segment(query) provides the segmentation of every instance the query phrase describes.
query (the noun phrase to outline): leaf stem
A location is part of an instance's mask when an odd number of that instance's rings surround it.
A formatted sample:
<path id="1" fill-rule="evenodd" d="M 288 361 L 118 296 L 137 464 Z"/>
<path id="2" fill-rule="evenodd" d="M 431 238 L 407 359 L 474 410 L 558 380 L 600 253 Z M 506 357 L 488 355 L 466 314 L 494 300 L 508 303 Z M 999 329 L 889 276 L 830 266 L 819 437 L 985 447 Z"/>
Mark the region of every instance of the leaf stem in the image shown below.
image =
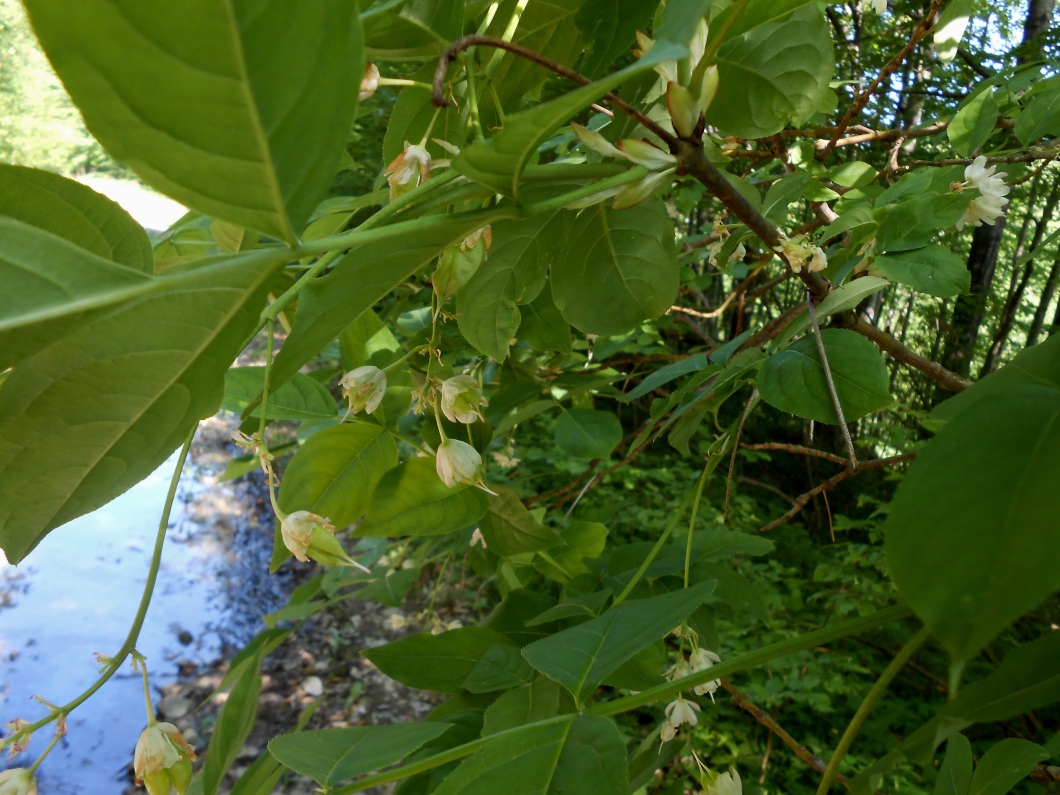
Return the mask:
<path id="1" fill-rule="evenodd" d="M 883 672 L 861 704 L 841 738 L 818 787 L 817 795 L 823 795 L 827 793 L 838 772 L 839 765 L 868 716 L 893 679 L 910 658 L 930 636 L 929 628 L 923 627 L 903 647 Z"/>
<path id="2" fill-rule="evenodd" d="M 841 404 L 832 374 L 820 328 L 817 319 L 813 296 L 808 288 L 805 293 L 810 321 L 829 393 L 837 416 L 837 420 L 842 432 L 847 449 L 848 457 L 848 465 L 852 470 L 856 470 L 858 466 L 855 450 L 849 428 L 846 422 Z"/>

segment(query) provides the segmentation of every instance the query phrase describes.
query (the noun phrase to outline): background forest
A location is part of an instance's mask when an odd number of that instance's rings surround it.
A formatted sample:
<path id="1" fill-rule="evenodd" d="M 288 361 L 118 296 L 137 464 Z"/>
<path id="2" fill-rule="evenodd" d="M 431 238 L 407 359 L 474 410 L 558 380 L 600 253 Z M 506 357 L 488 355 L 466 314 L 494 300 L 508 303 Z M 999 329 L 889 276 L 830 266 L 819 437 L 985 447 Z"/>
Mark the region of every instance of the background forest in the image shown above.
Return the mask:
<path id="1" fill-rule="evenodd" d="M 306 556 L 326 565 L 232 665 L 230 724 L 215 736 L 190 791 L 214 792 L 254 719 L 257 665 L 309 616 L 356 598 L 409 606 L 416 635 L 365 653 L 388 677 L 450 696 L 423 725 L 443 731 L 387 740 L 369 763 L 348 764 L 349 749 L 380 735 L 294 733 L 278 740 L 233 792 L 270 792 L 289 767 L 340 794 L 404 777 L 386 773 L 348 782 L 399 761 L 435 759 L 400 782 L 397 793 L 486 792 L 545 764 L 519 750 L 537 740 L 476 741 L 568 715 L 588 752 L 555 752 L 555 781 L 526 791 L 561 792 L 565 782 L 595 780 L 617 742 L 626 777 L 588 792 L 813 793 L 834 790 L 919 794 L 1060 793 L 1060 621 L 1055 426 L 983 422 L 980 447 L 949 436 L 984 377 L 1016 372 L 1057 398 L 1060 315 L 1060 28 L 1055 0 L 1017 2 L 705 3 L 687 19 L 710 19 L 706 55 L 666 17 L 693 3 L 630 0 L 362 3 L 363 54 L 380 72 L 334 137 L 344 149 L 339 170 L 315 164 L 321 193 L 275 226 L 218 209 L 117 134 L 61 53 L 77 35 L 59 32 L 54 2 L 25 3 L 75 106 L 51 71 L 18 2 L 0 0 L 0 156 L 6 163 L 65 174 L 137 174 L 193 209 L 171 229 L 152 235 L 149 273 L 156 281 L 289 246 L 294 253 L 270 282 L 254 283 L 255 365 L 228 371 L 221 406 L 239 431 L 230 474 L 278 479 L 275 568 Z M 630 71 L 618 94 L 643 112 L 626 119 L 605 88 L 581 102 L 570 82 L 517 52 L 472 46 L 454 54 L 443 111 L 428 101 L 438 55 L 459 35 L 485 32 L 600 82 L 651 53 L 636 31 L 693 51 L 673 68 L 695 111 L 680 122 L 682 95 L 658 68 Z M 780 47 L 766 36 L 790 36 L 822 70 L 808 108 L 781 110 L 784 82 L 737 77 L 732 46 Z M 600 677 L 569 678 L 549 640 L 611 616 L 629 652 Z M 0 359 L 1 499 L 25 482 L 14 453 L 25 406 L 15 406 L 21 355 Z M 337 279 L 360 231 L 381 262 L 418 246 L 432 251 L 375 299 L 373 265 L 345 289 Z M 635 284 L 617 299 L 591 266 L 567 284 L 600 224 L 642 265 L 620 265 Z M 1009 188 L 1003 216 L 975 226 L 966 195 L 977 156 L 985 154 Z M 998 561 L 996 578 L 935 549 L 885 547 L 914 512 L 952 548 Z M 898 491 L 913 462 L 945 468 L 923 452 L 939 441 L 961 479 L 925 476 L 915 498 Z M 0 543 L 13 561 L 26 555 L 53 523 L 32 537 L 15 507 L 0 518 Z M 287 522 L 305 512 L 332 520 L 328 544 L 290 545 Z M 541 132 L 516 168 L 497 139 L 514 129 Z M 400 162 L 418 140 L 435 171 L 402 184 Z M 480 456 L 468 472 L 433 460 L 451 440 Z M 791 649 L 709 680 L 706 670 L 778 645 Z M 39 357 L 58 344 L 20 317 L 29 339 L 6 337 Z M 964 523 L 959 505 L 995 491 L 979 526 Z M 695 712 L 666 684 L 697 674 Z M 452 227 L 412 226 L 389 241 L 372 231 L 448 217 Z M 950 603 L 969 591 L 987 595 L 971 619 Z M 816 340 L 826 343 L 837 383 L 828 393 Z M 894 564 L 923 555 L 927 562 L 906 580 Z M 901 600 L 915 612 L 871 623 Z M 0 215 L 23 222 L 15 205 L 0 195 Z M 489 216 L 516 204 L 541 214 Z M 308 325 L 346 311 L 331 331 Z M 726 789 L 729 768 L 739 770 L 743 789 Z M 489 223 L 493 245 L 472 234 Z M 526 250 L 544 264 L 532 276 Z M 852 419 L 838 424 L 834 399 Z M 1019 418 L 1019 402 L 997 410 Z"/>

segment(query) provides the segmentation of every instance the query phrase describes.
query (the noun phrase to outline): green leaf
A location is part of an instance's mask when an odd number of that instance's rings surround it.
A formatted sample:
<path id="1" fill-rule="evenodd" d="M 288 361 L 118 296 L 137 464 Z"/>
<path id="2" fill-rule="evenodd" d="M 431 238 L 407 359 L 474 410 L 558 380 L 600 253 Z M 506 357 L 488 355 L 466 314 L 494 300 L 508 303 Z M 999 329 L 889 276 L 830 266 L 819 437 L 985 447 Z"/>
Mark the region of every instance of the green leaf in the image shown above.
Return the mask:
<path id="1" fill-rule="evenodd" d="M 415 0 L 399 4 L 399 11 L 371 8 L 363 14 L 365 43 L 370 58 L 401 59 L 428 58 L 436 59 L 450 42 L 461 35 L 464 3 L 457 0 Z"/>
<path id="2" fill-rule="evenodd" d="M 224 373 L 253 329 L 284 252 L 253 252 L 156 280 L 164 289 L 103 312 L 71 334 L 18 364 L 0 387 L 0 545 L 16 564 L 51 530 L 108 502 L 154 471 L 181 444 L 197 420 L 214 415 L 221 402 Z"/>
<path id="3" fill-rule="evenodd" d="M 457 310 L 461 335 L 482 353 L 502 362 L 507 357 L 508 349 L 519 328 L 521 316 L 517 304 L 528 303 L 540 293 L 545 283 L 548 265 L 559 241 L 552 222 L 559 214 L 553 213 L 525 219 L 498 222 L 492 228 L 494 244 L 483 264 L 457 295 Z"/>
<path id="4" fill-rule="evenodd" d="M 951 420 L 923 451 L 895 495 L 886 527 L 886 556 L 893 577 L 902 596 L 957 662 L 971 659 L 1004 628 L 1055 591 L 1060 560 L 1060 526 L 1045 517 L 1060 515 L 1060 493 L 1054 486 L 1060 476 L 1060 391 L 1047 387 L 1020 387 L 976 402 Z"/>
<path id="5" fill-rule="evenodd" d="M 463 688 L 473 693 L 484 693 L 505 690 L 527 684 L 535 678 L 535 672 L 521 655 L 519 649 L 515 646 L 506 643 L 495 645 L 486 651 L 464 681 Z"/>
<path id="6" fill-rule="evenodd" d="M 625 745 L 615 724 L 610 719 L 583 715 L 553 724 L 535 725 L 500 735 L 464 762 L 444 780 L 435 795 L 493 795 L 518 791 L 519 795 L 560 795 L 592 787 L 592 795 L 628 795 L 628 783 L 626 768 Z"/>
<path id="7" fill-rule="evenodd" d="M 1047 706 L 1060 700 L 1060 670 L 1055 663 L 1060 657 L 1060 633 L 1051 631 L 1032 641 L 1016 648 L 1007 653 L 1001 665 L 988 677 L 963 687 L 957 697 L 948 703 L 941 713 L 946 725 L 960 724 L 962 728 L 967 725 L 1005 720 Z"/>
<path id="8" fill-rule="evenodd" d="M 967 795 L 971 783 L 973 760 L 971 746 L 968 740 L 962 734 L 955 734 L 948 740 L 946 752 L 939 773 L 934 790 L 933 795 Z"/>
<path id="9" fill-rule="evenodd" d="M 446 534 L 466 528 L 482 518 L 488 507 L 487 495 L 475 487 L 459 486 L 451 489 L 437 476 L 434 459 L 428 458 L 413 458 L 388 471 L 377 485 L 366 517 L 353 533 L 359 537 L 396 537 Z"/>
<path id="10" fill-rule="evenodd" d="M 714 583 L 704 583 L 699 585 L 643 600 L 635 601 L 613 608 L 601 616 L 530 644 L 523 649 L 523 656 L 539 671 L 565 687 L 581 702 L 610 674 L 645 647 L 663 637 L 701 604 L 714 587 Z"/>
<path id="11" fill-rule="evenodd" d="M 1042 343 L 1021 351 L 1006 365 L 975 384 L 973 388 L 968 389 L 944 401 L 932 411 L 931 420 L 936 425 L 943 424 L 980 402 L 991 397 L 1008 394 L 1022 387 L 1044 386 L 1060 390 L 1060 335 L 1054 335 Z"/>
<path id="12" fill-rule="evenodd" d="M 552 290 L 556 305 L 570 324 L 587 334 L 614 335 L 628 331 L 642 321 L 659 317 L 673 304 L 677 294 L 679 277 L 672 222 L 663 203 L 657 199 L 618 212 L 602 205 L 586 209 L 578 216 L 572 236 L 566 243 L 565 253 L 552 270 Z"/>
<path id="13" fill-rule="evenodd" d="M 348 326 L 399 285 L 414 275 L 435 258 L 442 249 L 459 241 L 482 226 L 505 217 L 513 211 L 508 209 L 434 216 L 367 231 L 357 237 L 350 252 L 337 262 L 327 274 L 312 280 L 300 293 L 293 328 L 273 364 L 272 383 L 277 387 L 325 347 Z"/>
<path id="14" fill-rule="evenodd" d="M 61 0 L 28 0 L 26 7 L 41 44 L 92 132 L 115 159 L 129 165 L 147 182 L 195 210 L 293 242 L 332 178 L 355 114 L 358 92 L 350 90 L 363 72 L 361 29 L 356 2 L 321 2 L 292 15 L 286 3 L 177 0 L 151 9 L 134 0 L 85 0 L 73 6 Z"/>
<path id="15" fill-rule="evenodd" d="M 1033 770 L 1036 765 L 1050 755 L 1041 746 L 1025 740 L 1014 738 L 1008 738 L 1000 741 L 990 748 L 980 760 L 972 777 L 969 795 L 1006 795 Z"/>
<path id="16" fill-rule="evenodd" d="M 1026 146 L 1045 136 L 1055 136 L 1060 134 L 1060 79 L 1054 77 L 1041 83 L 1034 96 L 1020 114 L 1017 119 L 1014 131 L 1018 139 Z"/>
<path id="17" fill-rule="evenodd" d="M 955 225 L 969 205 L 972 197 L 966 192 L 953 192 L 939 195 L 919 196 L 891 205 L 877 212 L 877 216 L 883 215 L 878 233 L 876 250 L 888 254 L 895 252 L 921 248 L 932 242 L 939 230 Z"/>
<path id="18" fill-rule="evenodd" d="M 242 671 L 225 700 L 213 729 L 202 769 L 202 790 L 205 795 L 215 795 L 218 791 L 225 774 L 235 761 L 254 726 L 258 711 L 258 703 L 262 682 L 259 671 L 264 654 L 260 650 L 251 663 L 243 667 Z"/>
<path id="19" fill-rule="evenodd" d="M 403 759 L 427 743 L 437 738 L 451 727 L 446 723 L 419 722 L 421 723 L 328 729 L 298 732 L 274 738 L 268 745 L 270 753 L 287 768 L 312 779 L 322 786 L 329 787 L 370 772 L 385 768 Z"/>
<path id="20" fill-rule="evenodd" d="M 513 490 L 498 486 L 497 495 L 489 497 L 489 510 L 479 521 L 479 527 L 490 551 L 502 557 L 507 557 L 552 548 L 561 538 L 555 531 L 541 524 L 529 513 Z"/>
<path id="21" fill-rule="evenodd" d="M 437 635 L 422 633 L 370 649 L 362 650 L 362 654 L 387 676 L 410 687 L 446 693 L 457 693 L 485 653 L 496 645 L 512 645 L 501 634 L 477 625 L 447 631 Z"/>
<path id="22" fill-rule="evenodd" d="M 706 354 L 697 354 L 684 359 L 661 367 L 646 378 L 633 389 L 626 393 L 619 399 L 623 402 L 629 402 L 645 395 L 659 387 L 689 373 L 700 371 L 708 367 L 709 360 Z"/>
<path id="23" fill-rule="evenodd" d="M 599 522 L 585 521 L 573 521 L 561 530 L 563 546 L 549 550 L 549 560 L 541 559 L 535 560 L 535 566 L 548 576 L 561 582 L 566 582 L 572 577 L 589 571 L 584 561 L 596 558 L 603 552 L 609 532 L 607 526 Z"/>
<path id="24" fill-rule="evenodd" d="M 911 287 L 917 291 L 944 298 L 948 298 L 969 291 L 970 274 L 962 258 L 944 246 L 931 245 L 898 253 L 881 255 L 876 258 L 873 267 L 883 273 L 888 279 Z"/>
<path id="25" fill-rule="evenodd" d="M 502 130 L 491 138 L 465 147 L 453 161 L 453 167 L 469 178 L 500 193 L 518 199 L 520 179 L 523 169 L 536 153 L 541 143 L 548 139 L 557 128 L 565 124 L 578 113 L 627 80 L 645 71 L 660 62 L 686 56 L 688 52 L 685 47 L 662 40 L 657 42 L 650 52 L 629 66 L 601 80 L 562 95 L 528 110 L 507 116 Z"/>
<path id="26" fill-rule="evenodd" d="M 887 280 L 871 276 L 863 276 L 846 283 L 830 292 L 816 308 L 817 318 L 823 318 L 855 307 L 867 297 L 888 286 Z"/>
<path id="27" fill-rule="evenodd" d="M 557 419 L 555 425 L 555 439 L 558 446 L 573 457 L 587 459 L 607 459 L 623 437 L 623 429 L 617 417 L 611 412 L 587 409 L 570 409 L 562 412 Z"/>
<path id="28" fill-rule="evenodd" d="M 801 124 L 820 109 L 827 97 L 834 70 L 833 46 L 827 22 L 814 3 L 800 8 L 784 20 L 756 27 L 722 45 L 716 56 L 719 74 L 719 90 L 706 115 L 707 122 L 718 127 L 727 134 L 748 138 L 759 138 L 774 134 L 790 124 Z"/>
<path id="29" fill-rule="evenodd" d="M 0 282 L 8 294 L 18 298 L 0 302 L 0 370 L 10 367 L 25 357 L 40 350 L 90 319 L 91 313 L 143 295 L 159 287 L 158 282 L 141 273 L 90 253 L 83 248 L 49 232 L 15 219 L 0 217 Z"/>
<path id="30" fill-rule="evenodd" d="M 721 43 L 742 35 L 755 28 L 779 22 L 796 10 L 808 5 L 814 4 L 814 0 L 748 0 L 741 9 L 739 4 L 723 4 L 721 12 L 711 20 L 711 36 L 718 35 L 722 36 Z M 724 28 L 724 34 L 720 33 Z"/>
<path id="31" fill-rule="evenodd" d="M 516 337 L 535 350 L 568 354 L 572 352 L 572 338 L 570 325 L 556 306 L 550 290 L 542 290 L 536 298 L 522 309 L 520 323 Z"/>
<path id="32" fill-rule="evenodd" d="M 377 485 L 386 472 L 398 464 L 397 446 L 385 429 L 366 423 L 354 423 L 328 428 L 313 435 L 300 448 L 284 471 L 278 498 L 281 508 L 288 513 L 300 510 L 307 510 L 329 518 L 337 528 L 345 527 L 360 518 L 368 509 Z"/>
<path id="33" fill-rule="evenodd" d="M 789 205 L 793 202 L 801 199 L 803 191 L 811 178 L 807 172 L 797 171 L 783 177 L 772 184 L 767 192 L 762 205 L 762 214 L 776 223 L 784 223 L 786 219 Z"/>
<path id="34" fill-rule="evenodd" d="M 969 157 L 978 152 L 993 131 L 997 120 L 999 109 L 991 88 L 987 86 L 977 94 L 957 112 L 947 128 L 947 135 L 956 153 L 962 157 Z"/>
<path id="35" fill-rule="evenodd" d="M 654 9 L 652 4 L 638 0 L 587 0 L 581 6 L 575 18 L 575 23 L 587 42 L 586 52 L 581 64 L 581 73 L 594 78 L 603 74 L 617 57 L 626 53 L 634 44 L 636 31 L 647 29 Z"/>
<path id="36" fill-rule="evenodd" d="M 268 420 L 301 420 L 338 419 L 338 408 L 334 399 L 323 385 L 304 374 L 296 373 L 292 378 L 279 387 L 270 397 L 268 404 Z M 260 392 L 264 381 L 264 367 L 231 367 L 225 375 L 225 390 L 221 409 L 238 414 L 244 411 Z M 260 417 L 260 405 L 249 415 Z"/>
<path id="37" fill-rule="evenodd" d="M 148 274 L 153 272 L 153 256 L 150 242 L 144 229 L 118 204 L 80 183 L 46 171 L 0 163 L 0 215 L 14 218 L 63 238 L 97 256 Z"/>
<path id="38" fill-rule="evenodd" d="M 837 419 L 814 336 L 810 334 L 798 340 L 787 349 L 771 356 L 758 371 L 756 383 L 762 398 L 776 409 L 820 422 L 835 424 Z M 852 331 L 836 329 L 822 329 L 821 335 L 826 351 L 832 376 L 847 423 L 873 412 L 882 410 L 893 404 L 888 388 L 889 381 L 887 369 L 877 349 L 871 342 Z"/>
<path id="39" fill-rule="evenodd" d="M 934 31 L 934 40 L 939 60 L 944 63 L 948 63 L 956 56 L 959 44 L 963 36 L 972 13 L 972 0 L 951 0 L 942 11 Z"/>
<path id="40" fill-rule="evenodd" d="M 515 729 L 562 714 L 574 712 L 575 705 L 568 692 L 557 683 L 541 676 L 531 684 L 517 687 L 502 695 L 486 709 L 483 722 L 482 736 L 487 736 L 511 729 Z"/>

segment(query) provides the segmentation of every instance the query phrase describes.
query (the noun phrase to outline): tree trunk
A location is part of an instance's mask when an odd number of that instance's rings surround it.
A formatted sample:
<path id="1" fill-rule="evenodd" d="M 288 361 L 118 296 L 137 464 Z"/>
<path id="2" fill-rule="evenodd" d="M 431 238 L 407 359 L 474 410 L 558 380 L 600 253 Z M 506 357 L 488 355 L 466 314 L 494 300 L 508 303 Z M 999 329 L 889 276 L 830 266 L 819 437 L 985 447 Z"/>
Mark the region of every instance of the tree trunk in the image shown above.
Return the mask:
<path id="1" fill-rule="evenodd" d="M 1026 262 L 1018 283 L 1009 295 L 999 318 L 997 330 L 980 372 L 980 378 L 991 372 L 999 359 L 1016 320 L 1022 299 L 1034 270 L 1034 261 L 1033 257 Z M 1034 254 L 1045 234 L 1060 195 L 1060 178 L 1054 182 L 1038 221 L 1030 245 L 1030 253 Z M 1018 259 L 1013 264 L 1013 276 L 1018 269 Z M 1022 246 L 1017 246 L 1017 257 L 1022 256 Z"/>
<path id="2" fill-rule="evenodd" d="M 1036 344 L 1041 333 L 1044 320 L 1056 289 L 1058 280 L 1060 276 L 1060 246 L 1058 246 L 1053 264 L 1028 331 L 1026 348 Z M 1060 312 L 1060 306 L 1057 311 Z"/>

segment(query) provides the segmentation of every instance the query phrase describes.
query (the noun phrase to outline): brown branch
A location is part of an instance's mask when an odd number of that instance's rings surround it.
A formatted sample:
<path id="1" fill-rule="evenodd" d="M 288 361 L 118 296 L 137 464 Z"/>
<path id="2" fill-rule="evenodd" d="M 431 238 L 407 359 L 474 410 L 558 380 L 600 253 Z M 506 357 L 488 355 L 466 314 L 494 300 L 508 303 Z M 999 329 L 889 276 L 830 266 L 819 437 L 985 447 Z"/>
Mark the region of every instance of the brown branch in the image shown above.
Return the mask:
<path id="1" fill-rule="evenodd" d="M 794 752 L 797 757 L 819 773 L 823 773 L 827 768 L 827 764 L 784 730 L 768 712 L 759 707 L 747 696 L 725 679 L 721 679 L 721 685 L 732 696 L 734 704 L 750 714 L 759 723 L 783 742 Z M 845 776 L 837 775 L 836 780 L 845 785 L 848 780 Z"/>
<path id="2" fill-rule="evenodd" d="M 744 476 L 736 476 L 735 482 L 743 483 L 772 493 L 792 505 L 796 504 L 794 499 L 789 495 L 779 488 L 771 484 L 752 478 Z"/>
<path id="3" fill-rule="evenodd" d="M 880 349 L 896 359 L 922 372 L 945 389 L 952 392 L 960 392 L 972 385 L 971 381 L 916 353 L 890 334 L 851 314 L 845 319 L 840 317 L 838 325 L 855 331 L 875 343 Z"/>
<path id="4" fill-rule="evenodd" d="M 581 86 L 591 85 L 592 81 L 579 73 L 533 50 L 500 38 L 483 35 L 469 35 L 452 42 L 439 59 L 435 72 L 433 84 L 432 101 L 435 106 L 440 108 L 449 106 L 444 94 L 444 84 L 449 67 L 463 51 L 473 46 L 489 46 L 508 51 L 552 71 Z M 673 150 L 677 140 L 673 135 L 643 113 L 613 93 L 609 92 L 603 95 L 603 99 L 632 118 L 659 137 Z"/>
<path id="5" fill-rule="evenodd" d="M 754 451 L 781 451 L 821 458 L 845 467 L 848 463 L 846 459 L 835 454 L 820 450 L 799 445 L 779 443 L 761 443 L 757 444 L 743 444 L 742 448 Z"/>
<path id="6" fill-rule="evenodd" d="M 903 49 L 886 64 L 871 84 L 848 108 L 825 148 L 819 152 L 818 159 L 822 159 L 834 149 L 837 141 L 843 134 L 851 122 L 863 109 L 878 88 L 906 59 L 914 47 L 931 29 L 943 0 L 932 0 L 931 5 L 924 17 L 917 25 Z"/>
<path id="7" fill-rule="evenodd" d="M 795 498 L 795 506 L 780 518 L 760 528 L 759 533 L 766 533 L 788 522 L 803 510 L 813 497 L 824 492 L 830 491 L 850 476 L 869 470 L 914 459 L 917 454 L 910 453 L 882 459 L 876 459 L 859 463 L 857 470 L 847 468 L 810 490 Z"/>

